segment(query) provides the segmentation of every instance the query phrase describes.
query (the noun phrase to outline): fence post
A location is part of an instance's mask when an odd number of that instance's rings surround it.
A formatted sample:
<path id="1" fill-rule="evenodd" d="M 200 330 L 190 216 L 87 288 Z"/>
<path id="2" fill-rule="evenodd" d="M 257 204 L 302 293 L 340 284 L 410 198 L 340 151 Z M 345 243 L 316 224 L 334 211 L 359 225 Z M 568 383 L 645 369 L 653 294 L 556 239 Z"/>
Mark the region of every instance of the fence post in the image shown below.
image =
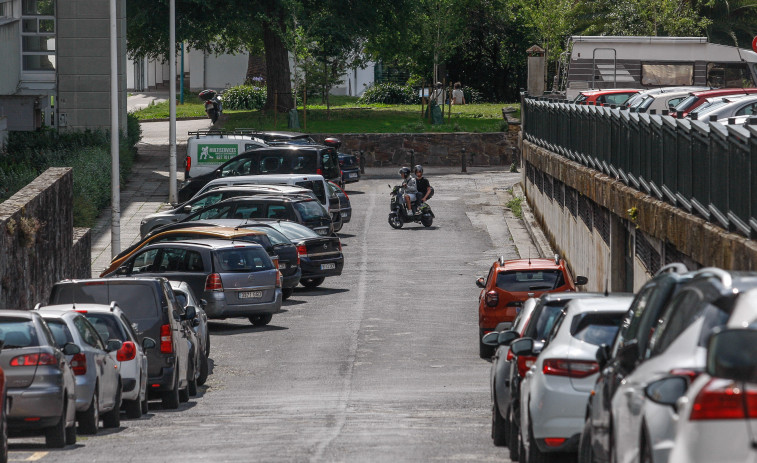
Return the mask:
<path id="1" fill-rule="evenodd" d="M 360 154 L 359 161 L 360 170 L 361 174 L 365 174 L 365 164 L 364 151 L 362 150 L 360 150 Z"/>
<path id="2" fill-rule="evenodd" d="M 467 173 L 467 168 L 466 155 L 465 153 L 466 149 L 464 148 L 462 148 L 461 161 L 461 172 L 466 173 Z"/>

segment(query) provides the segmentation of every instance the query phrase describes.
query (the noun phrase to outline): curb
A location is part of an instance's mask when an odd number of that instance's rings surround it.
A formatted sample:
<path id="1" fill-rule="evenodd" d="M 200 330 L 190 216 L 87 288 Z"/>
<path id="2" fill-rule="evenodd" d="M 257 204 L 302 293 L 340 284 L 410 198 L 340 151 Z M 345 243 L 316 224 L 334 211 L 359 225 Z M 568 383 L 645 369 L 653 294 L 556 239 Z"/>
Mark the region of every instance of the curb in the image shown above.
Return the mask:
<path id="1" fill-rule="evenodd" d="M 527 231 L 531 238 L 533 243 L 543 258 L 551 258 L 556 254 L 538 223 L 531 209 L 527 202 L 524 192 L 520 183 L 513 186 L 513 196 L 518 197 L 522 197 L 521 206 L 523 218 L 523 222 Z"/>

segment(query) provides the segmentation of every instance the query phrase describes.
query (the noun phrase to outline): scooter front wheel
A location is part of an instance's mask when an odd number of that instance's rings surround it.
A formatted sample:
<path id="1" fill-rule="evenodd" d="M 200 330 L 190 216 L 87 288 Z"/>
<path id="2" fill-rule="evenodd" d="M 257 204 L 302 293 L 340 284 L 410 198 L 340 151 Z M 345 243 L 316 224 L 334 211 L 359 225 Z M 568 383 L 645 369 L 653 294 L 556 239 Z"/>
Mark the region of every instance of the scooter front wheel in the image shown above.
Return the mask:
<path id="1" fill-rule="evenodd" d="M 388 221 L 391 227 L 395 229 L 399 229 L 403 227 L 403 223 L 402 219 L 397 213 L 393 212 L 389 214 Z"/>
<path id="2" fill-rule="evenodd" d="M 207 115 L 208 113 L 208 116 L 211 120 L 213 124 L 215 124 L 219 117 L 218 111 L 215 109 L 209 109 Z"/>
<path id="3" fill-rule="evenodd" d="M 433 223 L 433 217 L 429 214 L 423 214 L 421 218 L 421 222 L 424 226 L 425 227 L 430 227 Z"/>

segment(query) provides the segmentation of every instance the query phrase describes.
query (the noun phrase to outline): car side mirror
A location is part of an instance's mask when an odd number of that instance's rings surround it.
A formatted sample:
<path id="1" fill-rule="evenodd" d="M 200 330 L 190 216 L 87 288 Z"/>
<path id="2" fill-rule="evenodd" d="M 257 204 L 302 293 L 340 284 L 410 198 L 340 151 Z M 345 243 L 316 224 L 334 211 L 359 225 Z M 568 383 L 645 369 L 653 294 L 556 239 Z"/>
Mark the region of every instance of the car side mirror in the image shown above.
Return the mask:
<path id="1" fill-rule="evenodd" d="M 181 317 L 185 320 L 191 320 L 195 319 L 197 314 L 196 312 L 196 308 L 193 306 L 187 306 L 185 309 L 185 313 L 183 317 Z"/>
<path id="2" fill-rule="evenodd" d="M 182 212 L 187 213 L 191 213 L 192 211 L 192 207 L 191 205 L 187 205 L 182 208 Z"/>
<path id="3" fill-rule="evenodd" d="M 635 340 L 631 340 L 619 349 L 617 355 L 618 361 L 621 367 L 627 372 L 632 371 L 636 366 L 639 356 L 639 351 L 638 342 Z"/>
<path id="4" fill-rule="evenodd" d="M 501 322 L 496 326 L 495 331 L 500 332 L 511 330 L 513 326 L 513 322 Z"/>
<path id="5" fill-rule="evenodd" d="M 202 308 L 204 308 L 206 307 L 208 303 L 207 300 L 204 299 L 200 299 L 200 304 Z"/>
<path id="6" fill-rule="evenodd" d="M 142 341 L 142 346 L 144 350 L 152 349 L 156 347 L 157 345 L 155 340 L 149 337 L 145 337 Z"/>
<path id="7" fill-rule="evenodd" d="M 483 277 L 478 277 L 476 280 L 476 286 L 480 288 L 485 288 L 485 281 Z"/>
<path id="8" fill-rule="evenodd" d="M 122 341 L 115 339 L 109 339 L 106 344 L 106 352 L 113 352 L 119 350 L 122 346 L 123 345 Z"/>
<path id="9" fill-rule="evenodd" d="M 685 394 L 689 386 L 689 382 L 687 378 L 682 376 L 672 376 L 650 383 L 644 390 L 646 398 L 656 403 L 669 406 L 677 411 L 677 402 L 679 398 Z"/>
<path id="10" fill-rule="evenodd" d="M 128 265 L 122 265 L 115 271 L 115 275 L 128 275 L 129 271 L 129 269 Z"/>
<path id="11" fill-rule="evenodd" d="M 78 354 L 82 351 L 81 350 L 79 346 L 71 342 L 67 342 L 61 349 L 64 355 L 74 355 Z"/>
<path id="12" fill-rule="evenodd" d="M 498 342 L 499 333 L 495 332 L 492 332 L 488 333 L 482 337 L 482 343 L 488 346 L 496 347 L 499 345 Z"/>
<path id="13" fill-rule="evenodd" d="M 524 355 L 528 356 L 533 354 L 534 342 L 533 338 L 523 338 L 514 341 L 510 345 L 510 351 L 516 356 Z"/>
<path id="14" fill-rule="evenodd" d="M 604 369 L 608 362 L 609 361 L 610 347 L 605 344 L 601 344 L 598 348 L 595 356 L 599 366 L 600 370 Z"/>
<path id="15" fill-rule="evenodd" d="M 176 310 L 175 309 L 172 313 L 174 320 L 178 322 L 178 321 L 182 321 L 183 318 L 180 312 Z"/>
<path id="16" fill-rule="evenodd" d="M 575 278 L 574 284 L 578 286 L 586 285 L 588 282 L 588 278 L 584 276 L 579 276 Z"/>
<path id="17" fill-rule="evenodd" d="M 757 342 L 757 330 L 752 329 L 734 328 L 721 330 L 710 337 L 708 346 L 706 370 L 709 375 L 739 382 L 757 382 L 757 359 L 753 354 L 753 349 Z"/>
<path id="18" fill-rule="evenodd" d="M 498 340 L 497 339 L 498 345 L 510 345 L 512 342 L 520 337 L 519 333 L 517 331 L 510 330 L 504 331 L 499 333 Z"/>

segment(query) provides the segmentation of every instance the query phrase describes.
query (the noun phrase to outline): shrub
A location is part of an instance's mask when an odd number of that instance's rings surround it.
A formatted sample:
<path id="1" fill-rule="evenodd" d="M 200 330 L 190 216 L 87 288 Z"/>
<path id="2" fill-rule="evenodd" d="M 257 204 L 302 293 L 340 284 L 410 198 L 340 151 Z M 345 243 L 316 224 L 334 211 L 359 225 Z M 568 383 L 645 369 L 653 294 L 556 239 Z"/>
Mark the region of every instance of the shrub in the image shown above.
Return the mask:
<path id="1" fill-rule="evenodd" d="M 367 88 L 358 101 L 359 104 L 416 104 L 421 102 L 419 97 L 412 87 L 393 83 L 384 83 Z"/>
<path id="2" fill-rule="evenodd" d="M 468 104 L 477 103 L 481 103 L 485 102 L 484 98 L 481 92 L 474 88 L 468 87 L 464 87 L 463 90 L 465 101 Z"/>
<path id="3" fill-rule="evenodd" d="M 255 110 L 262 109 L 266 101 L 266 88 L 249 85 L 241 85 L 227 89 L 222 96 L 223 107 L 227 109 L 242 110 Z"/>

